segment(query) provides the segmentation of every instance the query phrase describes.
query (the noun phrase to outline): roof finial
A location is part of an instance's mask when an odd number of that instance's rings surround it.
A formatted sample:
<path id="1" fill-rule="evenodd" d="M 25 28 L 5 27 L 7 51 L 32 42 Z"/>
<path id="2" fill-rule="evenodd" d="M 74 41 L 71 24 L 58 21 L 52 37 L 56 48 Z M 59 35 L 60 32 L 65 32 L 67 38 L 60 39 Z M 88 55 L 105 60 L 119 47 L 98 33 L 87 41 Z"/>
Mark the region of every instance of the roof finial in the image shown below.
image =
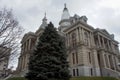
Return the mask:
<path id="1" fill-rule="evenodd" d="M 64 5 L 65 9 L 66 7 L 66 2 Z"/>
<path id="2" fill-rule="evenodd" d="M 44 17 L 46 18 L 46 13 L 45 11 Z"/>
<path id="3" fill-rule="evenodd" d="M 43 22 L 46 21 L 47 21 L 46 16 L 46 11 L 44 14 Z"/>

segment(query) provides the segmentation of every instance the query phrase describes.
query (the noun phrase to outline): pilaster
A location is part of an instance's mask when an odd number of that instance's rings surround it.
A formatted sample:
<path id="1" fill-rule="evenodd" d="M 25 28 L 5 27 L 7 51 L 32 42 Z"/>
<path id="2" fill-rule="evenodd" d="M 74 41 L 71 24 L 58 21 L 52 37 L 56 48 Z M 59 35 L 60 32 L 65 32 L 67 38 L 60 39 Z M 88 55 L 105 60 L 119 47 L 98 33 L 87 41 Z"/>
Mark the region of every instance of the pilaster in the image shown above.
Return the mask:
<path id="1" fill-rule="evenodd" d="M 98 37 L 99 47 L 101 47 L 100 36 L 98 34 Z"/>
<path id="2" fill-rule="evenodd" d="M 105 48 L 105 44 L 104 39 L 102 36 L 103 48 Z"/>
<path id="3" fill-rule="evenodd" d="M 76 29 L 76 34 L 77 44 L 79 41 L 79 32 L 77 27 Z"/>

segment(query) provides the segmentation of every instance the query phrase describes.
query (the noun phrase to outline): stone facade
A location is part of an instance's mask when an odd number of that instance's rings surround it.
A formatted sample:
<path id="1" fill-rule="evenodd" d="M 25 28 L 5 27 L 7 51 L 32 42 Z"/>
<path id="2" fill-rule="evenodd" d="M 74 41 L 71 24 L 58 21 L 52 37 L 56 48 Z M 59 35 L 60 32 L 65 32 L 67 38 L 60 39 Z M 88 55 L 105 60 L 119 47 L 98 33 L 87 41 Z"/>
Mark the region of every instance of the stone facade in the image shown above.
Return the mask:
<path id="1" fill-rule="evenodd" d="M 65 37 L 65 42 L 66 44 L 68 57 L 69 65 L 70 72 L 73 77 L 82 76 L 107 76 L 120 77 L 120 67 L 118 66 L 119 60 L 120 57 L 118 56 L 120 55 L 118 45 L 118 43 L 115 39 L 114 41 L 114 36 L 113 34 L 109 34 L 105 29 L 100 29 L 98 28 L 96 29 L 88 24 L 87 25 L 87 20 L 88 20 L 86 16 L 81 16 L 81 17 L 76 14 L 72 17 L 69 14 L 68 10 L 65 5 L 61 19 L 59 25 L 60 25 L 58 28 L 58 32 Z M 44 29 L 47 24 L 47 22 L 46 15 L 43 19 L 43 21 L 39 29 L 34 33 L 30 32 L 26 34 L 25 35 L 22 40 L 21 43 L 22 44 L 21 49 L 21 55 L 19 58 L 19 62 L 17 70 L 23 77 L 28 68 L 29 56 L 37 43 L 37 40 L 44 30 Z"/>

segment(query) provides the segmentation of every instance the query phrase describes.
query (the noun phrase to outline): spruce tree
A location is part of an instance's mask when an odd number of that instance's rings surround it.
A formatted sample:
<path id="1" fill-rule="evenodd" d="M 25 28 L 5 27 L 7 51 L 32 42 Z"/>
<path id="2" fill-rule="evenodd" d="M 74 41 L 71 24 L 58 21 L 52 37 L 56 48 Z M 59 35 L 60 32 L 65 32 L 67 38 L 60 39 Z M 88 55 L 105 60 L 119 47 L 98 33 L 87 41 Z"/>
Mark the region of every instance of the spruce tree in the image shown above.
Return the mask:
<path id="1" fill-rule="evenodd" d="M 33 53 L 30 57 L 29 67 L 28 72 L 26 76 L 27 79 L 30 80 L 69 80 L 70 77 L 68 67 L 67 57 L 65 45 L 65 41 L 64 41 L 63 37 L 60 36 L 57 31 L 55 27 L 54 29 L 53 23 L 52 25 L 51 21 L 45 29 L 43 33 L 40 37 L 38 43 L 38 44 L 35 49 Z"/>

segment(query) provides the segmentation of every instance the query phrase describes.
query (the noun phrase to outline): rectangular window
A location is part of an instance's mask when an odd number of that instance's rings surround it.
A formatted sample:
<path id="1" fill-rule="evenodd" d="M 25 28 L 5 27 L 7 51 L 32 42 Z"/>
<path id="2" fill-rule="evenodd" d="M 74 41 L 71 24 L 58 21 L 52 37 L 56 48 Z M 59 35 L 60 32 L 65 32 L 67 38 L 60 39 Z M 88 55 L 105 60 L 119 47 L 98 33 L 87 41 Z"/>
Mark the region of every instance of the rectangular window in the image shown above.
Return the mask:
<path id="1" fill-rule="evenodd" d="M 76 62 L 78 65 L 78 53 L 76 51 Z"/>
<path id="2" fill-rule="evenodd" d="M 79 75 L 79 69 L 76 69 L 77 75 L 78 77 Z"/>
<path id="3" fill-rule="evenodd" d="M 88 54 L 89 58 L 89 62 L 91 65 L 91 60 L 92 62 L 91 57 L 91 53 L 89 52 Z"/>
<path id="4" fill-rule="evenodd" d="M 72 53 L 73 64 L 75 64 L 75 55 L 76 54 Z"/>
<path id="5" fill-rule="evenodd" d="M 71 40 L 72 42 L 71 41 L 72 45 L 73 48 L 76 47 L 76 43 L 77 39 L 76 38 L 76 34 L 74 33 L 73 32 L 71 36 L 72 38 Z"/>
<path id="6" fill-rule="evenodd" d="M 91 67 L 90 72 L 91 76 L 93 76 L 93 69 Z"/>
<path id="7" fill-rule="evenodd" d="M 88 43 L 89 39 L 89 35 L 88 31 L 85 31 L 84 34 L 84 40 L 86 45 L 89 45 L 89 41 Z"/>
<path id="8" fill-rule="evenodd" d="M 73 76 L 75 76 L 75 69 L 73 69 Z"/>

